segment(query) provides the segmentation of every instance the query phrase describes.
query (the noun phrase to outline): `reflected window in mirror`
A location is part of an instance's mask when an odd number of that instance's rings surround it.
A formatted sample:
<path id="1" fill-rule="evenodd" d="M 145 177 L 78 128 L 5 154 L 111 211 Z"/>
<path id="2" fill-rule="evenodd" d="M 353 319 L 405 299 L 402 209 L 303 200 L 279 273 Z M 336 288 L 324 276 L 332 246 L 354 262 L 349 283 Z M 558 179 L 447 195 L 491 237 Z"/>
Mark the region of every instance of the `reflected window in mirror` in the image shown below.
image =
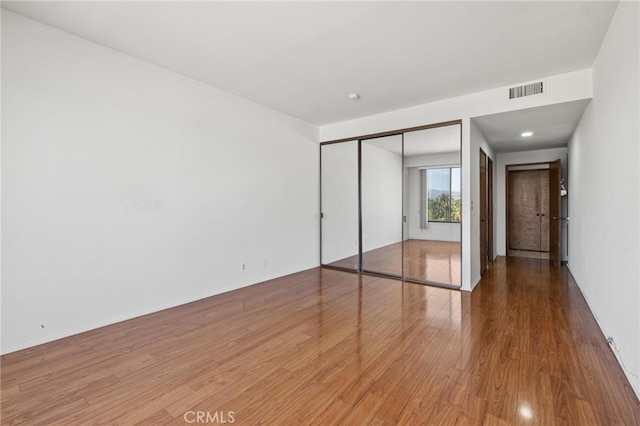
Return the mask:
<path id="1" fill-rule="evenodd" d="M 461 178 L 460 167 L 442 167 L 440 168 L 430 168 L 422 172 L 422 178 L 426 180 L 424 186 L 427 190 L 420 195 L 426 198 L 427 208 L 427 216 L 423 222 L 444 222 L 459 223 L 461 219 Z"/>

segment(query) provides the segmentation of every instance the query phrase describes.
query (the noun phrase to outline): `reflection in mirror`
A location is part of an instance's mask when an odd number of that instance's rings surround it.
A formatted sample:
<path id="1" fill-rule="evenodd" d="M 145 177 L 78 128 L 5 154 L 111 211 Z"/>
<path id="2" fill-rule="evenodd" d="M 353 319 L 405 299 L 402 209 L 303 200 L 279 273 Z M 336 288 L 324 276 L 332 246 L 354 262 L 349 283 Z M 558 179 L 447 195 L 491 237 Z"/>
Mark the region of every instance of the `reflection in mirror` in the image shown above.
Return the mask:
<path id="1" fill-rule="evenodd" d="M 321 225 L 321 264 L 330 266 L 355 270 L 359 269 L 358 218 L 358 141 L 321 145 Z"/>
<path id="2" fill-rule="evenodd" d="M 400 134 L 361 141 L 361 179 L 362 213 L 362 268 L 366 271 L 402 277 L 402 182 L 403 178 L 402 135 Z"/>
<path id="3" fill-rule="evenodd" d="M 408 279 L 460 286 L 461 282 L 461 184 L 460 151 L 461 141 L 460 124 L 404 133 L 405 195 L 404 199 L 406 219 L 404 231 L 404 276 Z"/>

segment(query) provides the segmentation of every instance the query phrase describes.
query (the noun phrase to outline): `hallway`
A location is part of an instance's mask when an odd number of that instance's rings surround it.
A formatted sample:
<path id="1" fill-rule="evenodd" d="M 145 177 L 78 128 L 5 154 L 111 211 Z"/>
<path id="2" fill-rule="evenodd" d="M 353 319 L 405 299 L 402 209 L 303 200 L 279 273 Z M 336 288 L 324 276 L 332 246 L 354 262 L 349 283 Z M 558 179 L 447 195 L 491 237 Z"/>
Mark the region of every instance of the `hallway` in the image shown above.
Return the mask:
<path id="1" fill-rule="evenodd" d="M 475 359 L 474 376 L 487 377 L 489 381 L 481 380 L 474 382 L 478 396 L 483 395 L 488 402 L 490 412 L 510 424 L 527 423 L 551 425 L 556 424 L 640 424 L 640 405 L 579 290 L 566 267 L 552 266 L 549 261 L 517 257 L 500 257 L 486 273 L 471 297 L 470 317 L 476 344 L 471 345 L 471 359 Z"/>

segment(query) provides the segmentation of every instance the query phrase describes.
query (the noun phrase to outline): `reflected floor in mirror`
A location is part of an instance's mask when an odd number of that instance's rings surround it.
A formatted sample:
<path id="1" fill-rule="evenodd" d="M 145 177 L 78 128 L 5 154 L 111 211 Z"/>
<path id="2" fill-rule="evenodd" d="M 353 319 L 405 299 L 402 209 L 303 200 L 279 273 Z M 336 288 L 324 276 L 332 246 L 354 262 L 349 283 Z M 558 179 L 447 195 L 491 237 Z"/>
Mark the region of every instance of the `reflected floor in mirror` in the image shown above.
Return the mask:
<path id="1" fill-rule="evenodd" d="M 405 277 L 456 285 L 461 285 L 461 246 L 459 242 L 455 242 L 424 240 L 413 239 L 405 241 L 404 264 L 404 271 Z"/>
<path id="2" fill-rule="evenodd" d="M 456 285 L 461 285 L 461 248 L 460 243 L 456 242 L 411 239 L 404 242 L 404 273 L 405 277 L 421 280 Z M 396 243 L 363 253 L 363 266 L 366 271 L 391 273 L 401 276 L 402 254 L 402 243 Z M 327 265 L 332 266 L 353 269 L 357 269 L 358 256 L 353 256 Z"/>
<path id="3" fill-rule="evenodd" d="M 120 424 L 182 425 L 193 422 L 196 412 L 208 413 L 233 424 L 304 425 L 402 425 L 430 424 L 515 425 L 640 425 L 640 404 L 568 270 L 543 260 L 501 257 L 489 269 L 472 293 L 322 268 L 316 268 L 2 356 L 1 407 L 2 425 L 35 424 L 53 425 Z"/>

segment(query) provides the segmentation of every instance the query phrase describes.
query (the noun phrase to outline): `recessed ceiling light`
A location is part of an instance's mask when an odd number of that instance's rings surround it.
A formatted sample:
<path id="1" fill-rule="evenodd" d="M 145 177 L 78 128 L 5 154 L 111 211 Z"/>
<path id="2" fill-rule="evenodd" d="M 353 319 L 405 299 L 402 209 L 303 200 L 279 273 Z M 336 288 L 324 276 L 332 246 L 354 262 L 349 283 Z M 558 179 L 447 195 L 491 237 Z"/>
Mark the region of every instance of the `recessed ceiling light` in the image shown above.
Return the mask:
<path id="1" fill-rule="evenodd" d="M 533 132 L 529 131 L 526 131 L 520 134 L 522 135 L 520 136 L 525 137 L 529 137 L 533 135 Z"/>
<path id="2" fill-rule="evenodd" d="M 360 95 L 356 93 L 351 93 L 347 95 L 350 100 L 356 101 L 360 99 Z"/>

